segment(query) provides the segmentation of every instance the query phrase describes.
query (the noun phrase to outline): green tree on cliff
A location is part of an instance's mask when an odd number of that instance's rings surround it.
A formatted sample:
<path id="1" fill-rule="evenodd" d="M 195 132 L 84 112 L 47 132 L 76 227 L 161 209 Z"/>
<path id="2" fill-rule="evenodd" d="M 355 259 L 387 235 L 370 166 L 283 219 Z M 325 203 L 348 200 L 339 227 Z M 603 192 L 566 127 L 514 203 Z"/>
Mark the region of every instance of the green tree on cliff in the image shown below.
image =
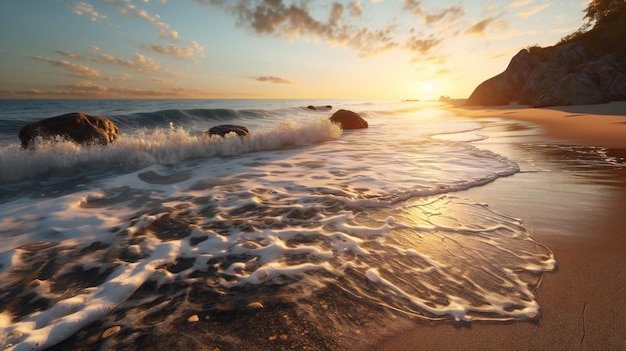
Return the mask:
<path id="1" fill-rule="evenodd" d="M 584 17 L 588 22 L 589 24 L 593 23 L 597 26 L 601 26 L 609 22 L 612 22 L 618 20 L 624 21 L 626 17 L 626 0 L 592 0 L 586 8 Z"/>
<path id="2" fill-rule="evenodd" d="M 597 55 L 601 55 L 609 53 L 615 53 L 626 57 L 626 0 L 591 0 L 584 12 L 584 18 L 587 22 L 577 31 L 563 38 L 556 46 L 570 43 L 579 43 Z"/>

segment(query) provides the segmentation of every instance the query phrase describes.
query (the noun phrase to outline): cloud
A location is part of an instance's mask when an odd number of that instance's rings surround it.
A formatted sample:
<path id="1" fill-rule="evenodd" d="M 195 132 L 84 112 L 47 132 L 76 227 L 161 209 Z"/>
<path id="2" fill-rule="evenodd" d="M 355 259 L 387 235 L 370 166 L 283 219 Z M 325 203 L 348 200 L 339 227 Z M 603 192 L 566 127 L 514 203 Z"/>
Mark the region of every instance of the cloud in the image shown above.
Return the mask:
<path id="1" fill-rule="evenodd" d="M 105 92 L 109 89 L 102 85 L 86 81 L 81 82 L 77 82 L 73 84 L 69 85 L 65 85 L 59 86 L 62 88 L 75 94 L 77 93 L 84 94 L 95 95 L 99 95 L 104 92 Z"/>
<path id="2" fill-rule="evenodd" d="M 59 85 L 54 89 L 32 89 L 13 91 L 0 89 L 0 97 L 51 97 L 60 98 L 83 97 L 110 98 L 152 98 L 159 97 L 178 98 L 201 97 L 216 96 L 219 94 L 213 94 L 209 92 L 197 89 L 175 88 L 160 90 L 162 89 L 149 89 L 122 87 L 111 87 L 86 81 L 81 81 L 70 84 Z"/>
<path id="3" fill-rule="evenodd" d="M 150 80 L 157 83 L 169 85 L 173 85 L 174 83 L 172 80 L 155 77 L 154 77 L 150 79 Z"/>
<path id="4" fill-rule="evenodd" d="M 235 17 L 238 26 L 250 29 L 258 34 L 267 35 L 291 39 L 301 37 L 325 40 L 332 45 L 352 47 L 357 50 L 360 56 L 370 56 L 398 46 L 390 34 L 394 27 L 390 26 L 383 29 L 374 30 L 345 23 L 345 8 L 343 4 L 334 1 L 329 7 L 330 9 L 325 19 L 319 19 L 314 17 L 309 7 L 312 2 L 304 1 L 287 5 L 280 0 L 255 0 L 232 2 L 221 0 L 195 0 L 200 3 L 209 6 L 216 6 Z M 349 9 L 352 14 L 359 14 L 353 2 Z"/>
<path id="5" fill-rule="evenodd" d="M 354 0 L 349 6 L 351 15 L 357 17 L 361 17 L 362 13 L 362 9 L 361 5 L 360 0 Z"/>
<path id="6" fill-rule="evenodd" d="M 409 39 L 406 44 L 408 50 L 424 55 L 428 53 L 436 47 L 440 45 L 442 41 L 442 39 L 435 38 L 434 36 L 431 36 L 426 39 L 421 39 L 414 36 Z"/>
<path id="7" fill-rule="evenodd" d="M 107 16 L 105 15 L 100 14 L 94 10 L 93 5 L 84 2 L 80 2 L 76 4 L 75 4 L 72 10 L 75 14 L 80 15 L 84 15 L 91 16 L 91 20 L 94 21 L 107 18 Z"/>
<path id="8" fill-rule="evenodd" d="M 55 66 L 61 67 L 70 72 L 74 76 L 82 78 L 95 79 L 103 79 L 103 78 L 98 71 L 87 66 L 83 65 L 77 65 L 68 61 L 64 60 L 56 60 L 40 56 L 31 56 L 32 59 L 48 63 Z"/>
<path id="9" fill-rule="evenodd" d="M 421 16 L 424 10 L 423 10 L 421 5 L 421 1 L 415 0 L 405 0 L 404 3 L 404 8 L 412 13 L 413 15 L 417 16 Z"/>
<path id="10" fill-rule="evenodd" d="M 69 52 L 61 50 L 54 50 L 54 52 L 64 56 L 70 59 L 79 60 L 83 59 L 79 55 Z"/>
<path id="11" fill-rule="evenodd" d="M 461 18 L 465 13 L 464 8 L 460 5 L 455 5 L 441 10 L 437 12 L 430 12 L 425 10 L 420 1 L 414 0 L 405 0 L 404 5 L 405 10 L 409 11 L 415 16 L 421 18 L 424 23 L 429 24 L 433 24 L 441 21 L 445 19 L 448 22 L 453 22 Z"/>
<path id="12" fill-rule="evenodd" d="M 108 88 L 104 86 L 90 82 L 78 82 L 71 84 L 57 86 L 57 89 L 31 89 L 16 91 L 0 91 L 0 96 L 19 97 L 96 97 L 104 97 L 108 90 Z"/>
<path id="13" fill-rule="evenodd" d="M 327 10 L 325 14 L 318 8 L 312 7 L 315 2 L 306 1 L 287 3 L 281 0 L 248 0 L 235 3 L 225 0 L 195 0 L 200 3 L 209 6 L 216 6 L 234 17 L 238 26 L 249 29 L 258 34 L 290 39 L 301 37 L 324 40 L 332 46 L 341 46 L 353 48 L 362 58 L 394 50 L 404 50 L 419 54 L 421 60 L 427 55 L 434 57 L 432 53 L 444 40 L 433 35 L 421 37 L 414 35 L 402 42 L 396 40 L 398 25 L 393 24 L 377 28 L 373 28 L 353 22 L 354 18 L 362 15 L 361 0 L 351 1 L 345 5 L 338 2 L 333 2 L 320 8 Z M 437 23 L 449 26 L 451 22 L 459 21 L 465 13 L 463 7 L 459 5 L 451 6 L 436 12 L 425 11 L 418 0 L 405 0 L 404 9 L 421 18 L 423 22 L 430 24 Z"/>
<path id="14" fill-rule="evenodd" d="M 487 6 L 485 9 L 486 12 L 493 12 L 499 9 L 500 7 L 500 5 L 498 4 L 494 4 Z"/>
<path id="15" fill-rule="evenodd" d="M 151 58 L 141 54 L 135 53 L 132 59 L 124 59 L 105 53 L 99 53 L 100 49 L 91 45 L 90 50 L 95 54 L 90 58 L 86 58 L 71 52 L 60 50 L 54 50 L 54 52 L 64 56 L 69 59 L 76 60 L 83 60 L 90 59 L 91 62 L 99 64 L 109 64 L 121 66 L 142 73 L 153 73 L 160 72 L 160 66 Z M 49 63 L 56 66 L 62 67 L 71 72 L 76 76 L 86 78 L 101 80 L 127 80 L 131 77 L 127 74 L 120 78 L 102 77 L 98 71 L 83 65 L 78 65 L 69 61 L 63 60 L 56 60 L 40 56 L 34 56 L 33 59 Z"/>
<path id="16" fill-rule="evenodd" d="M 538 5 L 528 9 L 528 10 L 518 13 L 517 12 L 517 16 L 524 19 L 532 16 L 540 12 L 550 6 L 552 5 L 548 3 L 545 4 L 539 5 Z"/>
<path id="17" fill-rule="evenodd" d="M 529 4 L 533 2 L 535 0 L 518 0 L 513 2 L 508 5 L 511 8 L 515 8 L 522 7 Z"/>
<path id="18" fill-rule="evenodd" d="M 203 56 L 204 47 L 195 41 L 192 41 L 190 46 L 179 46 L 172 44 L 168 44 L 167 46 L 163 46 L 156 44 L 151 44 L 151 49 L 155 52 L 162 54 L 169 55 L 178 58 L 189 58 L 195 56 Z"/>
<path id="19" fill-rule="evenodd" d="M 474 23 L 470 27 L 466 29 L 465 33 L 468 34 L 480 36 L 484 35 L 488 26 L 495 24 L 498 17 L 494 16 L 489 17 Z M 504 22 L 500 22 L 496 25 L 500 28 L 507 26 Z"/>
<path id="20" fill-rule="evenodd" d="M 39 61 L 48 63 L 54 66 L 60 67 L 71 73 L 72 76 L 85 79 L 105 81 L 126 81 L 130 79 L 130 75 L 125 74 L 120 77 L 112 77 L 103 75 L 97 70 L 85 65 L 79 65 L 66 60 L 58 60 L 40 56 L 32 56 L 29 58 Z M 109 55 L 103 54 L 97 59 L 92 59 L 93 62 L 102 63 L 121 63 L 119 62 L 115 62 L 116 59 Z M 131 68 L 129 65 L 137 65 L 140 63 L 136 55 L 135 62 L 128 61 L 124 66 Z M 143 63 L 144 67 L 149 67 L 153 62 L 148 61 Z M 74 56 L 75 54 L 58 50 L 54 52 L 62 52 L 70 56 Z M 144 56 L 140 55 L 138 56 L 142 57 Z"/>
<path id="21" fill-rule="evenodd" d="M 256 77 L 252 77 L 250 78 L 260 82 L 267 82 L 281 84 L 293 84 L 294 82 L 288 79 L 272 76 L 260 76 Z"/>
<path id="22" fill-rule="evenodd" d="M 91 51 L 95 53 L 99 51 L 100 50 L 99 47 L 98 47 L 94 45 L 93 45 L 89 47 Z"/>
<path id="23" fill-rule="evenodd" d="M 434 13 L 424 13 L 424 20 L 426 24 L 432 24 L 443 20 L 447 18 L 448 21 L 452 22 L 457 20 L 461 18 L 466 13 L 461 5 L 456 5 L 451 7 L 443 9 L 441 11 Z"/>
<path id="24" fill-rule="evenodd" d="M 356 49 L 361 57 L 365 57 L 375 55 L 399 47 L 399 45 L 393 38 L 393 28 L 387 28 L 374 31 L 364 28 L 358 30 L 351 34 L 339 36 L 337 42 L 342 45 L 348 45 Z"/>
<path id="25" fill-rule="evenodd" d="M 178 40 L 178 32 L 169 30 L 170 25 L 163 22 L 158 14 L 152 15 L 145 10 L 137 8 L 138 7 L 127 0 L 121 2 L 118 0 L 104 0 L 104 2 L 115 6 L 123 15 L 131 17 L 135 17 L 143 20 L 152 24 L 157 28 L 160 37 L 164 38 L 168 38 L 174 40 Z"/>
<path id="26" fill-rule="evenodd" d="M 139 72 L 146 73 L 152 73 L 160 71 L 160 67 L 153 59 L 137 53 L 134 54 L 133 59 L 129 60 L 116 57 L 105 53 L 101 53 L 95 58 L 91 60 L 97 63 L 112 64 L 119 65 Z"/>
<path id="27" fill-rule="evenodd" d="M 158 31 L 159 37 L 174 42 L 178 42 L 181 38 L 179 32 L 170 28 L 170 25 L 162 21 L 160 15 L 156 14 L 151 14 L 145 10 L 139 8 L 128 0 L 103 0 L 104 2 L 115 6 L 122 14 L 126 16 L 138 18 L 155 26 Z M 196 41 L 192 41 L 187 45 L 179 45 L 172 43 L 165 45 L 153 43 L 148 48 L 157 53 L 168 55 L 178 58 L 190 58 L 196 56 L 203 57 L 204 47 Z M 161 0 L 160 2 L 165 3 L 166 1 Z"/>

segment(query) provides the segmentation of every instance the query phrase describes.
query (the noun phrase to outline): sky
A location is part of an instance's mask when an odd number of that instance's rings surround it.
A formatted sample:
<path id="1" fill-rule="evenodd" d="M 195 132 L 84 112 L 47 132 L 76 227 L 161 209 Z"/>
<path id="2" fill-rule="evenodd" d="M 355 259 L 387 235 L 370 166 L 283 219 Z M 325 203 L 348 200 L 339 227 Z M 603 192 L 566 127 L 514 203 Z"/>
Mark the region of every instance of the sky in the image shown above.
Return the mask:
<path id="1" fill-rule="evenodd" d="M 0 98 L 331 98 L 436 99 L 442 96 L 465 98 L 483 81 L 503 71 L 517 52 L 532 45 L 549 46 L 581 27 L 588 0 L 351 0 L 347 1 L 271 0 L 0 0 Z"/>

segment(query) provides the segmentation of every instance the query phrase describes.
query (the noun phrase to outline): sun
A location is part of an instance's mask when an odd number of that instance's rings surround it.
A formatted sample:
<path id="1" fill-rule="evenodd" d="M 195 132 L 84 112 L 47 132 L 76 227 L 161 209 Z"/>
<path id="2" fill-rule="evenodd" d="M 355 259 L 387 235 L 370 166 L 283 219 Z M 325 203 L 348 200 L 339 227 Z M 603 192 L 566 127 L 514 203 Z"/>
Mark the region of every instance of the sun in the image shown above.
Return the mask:
<path id="1" fill-rule="evenodd" d="M 434 88 L 434 84 L 432 82 L 428 81 L 422 83 L 421 88 L 424 93 L 430 93 L 432 92 Z"/>
<path id="2" fill-rule="evenodd" d="M 412 95 L 417 97 L 421 100 L 425 101 L 432 100 L 437 98 L 437 94 L 441 88 L 438 83 L 432 80 L 415 80 L 411 82 L 409 88 Z"/>

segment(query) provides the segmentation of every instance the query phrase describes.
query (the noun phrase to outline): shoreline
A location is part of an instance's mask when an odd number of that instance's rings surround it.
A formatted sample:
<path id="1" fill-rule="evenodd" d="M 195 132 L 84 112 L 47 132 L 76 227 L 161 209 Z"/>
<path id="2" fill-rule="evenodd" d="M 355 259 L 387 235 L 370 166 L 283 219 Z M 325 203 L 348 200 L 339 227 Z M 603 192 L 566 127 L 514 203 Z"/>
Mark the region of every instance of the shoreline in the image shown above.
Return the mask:
<path id="1" fill-rule="evenodd" d="M 557 262 L 557 271 L 544 275 L 542 283 L 534 293 L 541 310 L 539 319 L 504 323 L 473 322 L 466 325 L 451 323 L 432 323 L 407 320 L 393 321 L 395 331 L 368 346 L 367 350 L 621 350 L 626 349 L 626 308 L 622 302 L 626 292 L 626 277 L 623 272 L 626 261 L 626 166 L 626 101 L 602 105 L 574 106 L 539 109 L 514 106 L 479 108 L 472 107 L 444 106 L 463 118 L 479 119 L 485 126 L 484 133 L 489 137 L 473 144 L 501 154 L 518 163 L 520 172 L 488 184 L 455 193 L 459 196 L 486 203 L 495 210 L 521 219 L 531 235 L 539 242 L 552 250 Z M 596 161 L 613 155 L 622 165 L 606 165 Z"/>
<path id="2" fill-rule="evenodd" d="M 537 108 L 521 105 L 511 105 L 488 107 L 460 106 L 466 100 L 459 100 L 444 108 L 446 108 L 464 117 L 492 117 L 530 122 L 543 128 L 543 137 L 552 141 L 572 144 L 605 147 L 615 149 L 626 149 L 626 100 L 594 105 L 558 106 L 546 108 Z"/>

